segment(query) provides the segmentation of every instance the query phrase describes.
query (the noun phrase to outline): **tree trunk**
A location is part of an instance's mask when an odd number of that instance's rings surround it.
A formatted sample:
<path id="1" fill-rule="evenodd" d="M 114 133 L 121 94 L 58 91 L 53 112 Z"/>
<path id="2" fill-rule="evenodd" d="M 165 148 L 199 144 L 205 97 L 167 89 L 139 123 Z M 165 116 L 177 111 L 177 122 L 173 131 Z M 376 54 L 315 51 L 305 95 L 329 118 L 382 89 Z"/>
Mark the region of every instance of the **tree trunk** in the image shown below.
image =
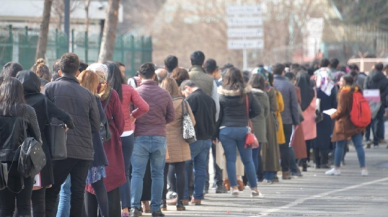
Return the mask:
<path id="1" fill-rule="evenodd" d="M 104 27 L 103 35 L 102 39 L 100 52 L 98 62 L 102 63 L 108 61 L 108 60 L 112 60 L 113 56 L 114 45 L 116 36 L 116 30 L 118 19 L 118 14 L 119 4 L 120 0 L 109 0 L 108 10 Z"/>
<path id="2" fill-rule="evenodd" d="M 42 19 L 40 27 L 37 49 L 36 54 L 36 59 L 43 58 L 45 58 L 47 45 L 48 33 L 49 29 L 50 19 L 51 10 L 52 0 L 45 0 L 44 3 L 44 7 Z"/>

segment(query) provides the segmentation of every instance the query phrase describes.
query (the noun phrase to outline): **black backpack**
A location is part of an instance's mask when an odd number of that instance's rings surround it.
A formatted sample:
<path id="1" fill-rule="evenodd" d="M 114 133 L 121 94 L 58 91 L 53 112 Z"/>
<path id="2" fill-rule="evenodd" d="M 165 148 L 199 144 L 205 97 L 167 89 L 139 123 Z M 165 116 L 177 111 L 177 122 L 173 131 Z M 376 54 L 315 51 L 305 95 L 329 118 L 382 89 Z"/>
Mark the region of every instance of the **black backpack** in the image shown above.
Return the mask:
<path id="1" fill-rule="evenodd" d="M 112 135 L 109 128 L 110 121 L 113 120 L 113 117 L 109 118 L 107 118 L 105 122 L 101 122 L 100 127 L 100 135 L 103 143 L 109 141 L 111 139 Z M 105 111 L 109 103 L 111 96 L 112 92 L 112 88 L 107 99 L 107 101 L 103 109 Z"/>

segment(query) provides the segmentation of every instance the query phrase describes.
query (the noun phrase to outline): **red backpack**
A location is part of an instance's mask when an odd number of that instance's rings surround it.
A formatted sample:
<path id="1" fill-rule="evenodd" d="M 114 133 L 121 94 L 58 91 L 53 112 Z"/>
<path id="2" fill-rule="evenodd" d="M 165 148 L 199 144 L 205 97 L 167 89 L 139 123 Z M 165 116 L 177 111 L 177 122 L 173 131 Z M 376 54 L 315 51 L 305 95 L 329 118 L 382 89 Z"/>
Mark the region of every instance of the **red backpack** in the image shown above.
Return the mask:
<path id="1" fill-rule="evenodd" d="M 365 127 L 369 125 L 371 121 L 371 113 L 369 104 L 367 101 L 359 91 L 357 91 L 353 93 L 353 101 L 352 108 L 350 114 L 350 119 L 353 124 L 357 127 Z"/>

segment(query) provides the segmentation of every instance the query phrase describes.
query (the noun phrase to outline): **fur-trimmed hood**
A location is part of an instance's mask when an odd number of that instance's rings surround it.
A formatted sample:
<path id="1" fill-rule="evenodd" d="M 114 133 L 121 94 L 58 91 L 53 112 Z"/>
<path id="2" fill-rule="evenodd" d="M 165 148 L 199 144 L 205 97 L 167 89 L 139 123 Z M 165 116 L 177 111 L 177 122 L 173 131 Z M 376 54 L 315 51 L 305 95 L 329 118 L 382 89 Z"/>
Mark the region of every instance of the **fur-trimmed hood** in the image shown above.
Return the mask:
<path id="1" fill-rule="evenodd" d="M 261 94 L 265 93 L 263 90 L 255 88 L 252 88 L 251 91 L 253 94 L 257 93 L 261 93 Z"/>
<path id="2" fill-rule="evenodd" d="M 238 96 L 240 95 L 240 91 L 238 90 L 228 90 L 224 89 L 221 85 L 220 87 L 218 87 L 217 91 L 220 95 L 229 96 Z M 244 93 L 248 93 L 252 91 L 252 87 L 249 85 L 247 85 L 244 90 Z"/>

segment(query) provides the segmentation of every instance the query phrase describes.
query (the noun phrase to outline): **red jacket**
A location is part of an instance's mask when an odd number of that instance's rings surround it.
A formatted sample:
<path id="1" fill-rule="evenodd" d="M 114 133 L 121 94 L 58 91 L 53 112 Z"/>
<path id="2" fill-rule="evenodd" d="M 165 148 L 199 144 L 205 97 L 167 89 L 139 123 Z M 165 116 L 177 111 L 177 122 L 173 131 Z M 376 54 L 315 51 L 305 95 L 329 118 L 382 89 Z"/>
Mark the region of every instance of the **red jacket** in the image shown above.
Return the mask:
<path id="1" fill-rule="evenodd" d="M 141 117 L 143 115 L 148 112 L 149 108 L 149 106 L 138 93 L 132 86 L 126 84 L 122 84 L 122 110 L 124 114 L 124 115 L 125 124 L 124 131 L 130 131 L 134 130 L 134 125 L 131 121 L 130 117 L 131 113 L 133 117 L 137 119 Z M 130 111 L 130 106 L 132 102 L 136 106 L 136 110 Z"/>

